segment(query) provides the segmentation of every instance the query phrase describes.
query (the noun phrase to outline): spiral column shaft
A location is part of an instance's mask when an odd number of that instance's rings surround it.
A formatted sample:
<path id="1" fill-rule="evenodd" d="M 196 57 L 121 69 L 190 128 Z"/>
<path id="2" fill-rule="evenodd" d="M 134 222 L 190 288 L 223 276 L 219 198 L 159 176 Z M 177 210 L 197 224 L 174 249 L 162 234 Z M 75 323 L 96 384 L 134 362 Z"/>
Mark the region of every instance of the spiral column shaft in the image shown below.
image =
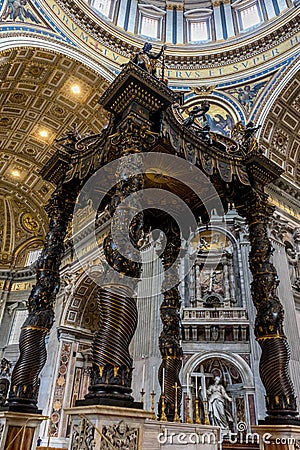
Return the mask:
<path id="1" fill-rule="evenodd" d="M 175 227 L 173 223 L 169 223 L 169 227 L 166 233 L 167 239 L 167 243 L 165 251 L 163 255 L 163 262 L 165 273 L 163 284 L 164 296 L 160 309 L 163 328 L 159 338 L 159 346 L 162 357 L 162 361 L 159 368 L 158 377 L 162 392 L 165 396 L 165 413 L 168 421 L 173 421 L 175 413 L 179 414 L 181 406 L 182 394 L 182 389 L 179 377 L 180 369 L 181 371 L 183 353 L 180 345 L 181 333 L 180 308 L 181 304 L 178 286 L 179 281 L 178 274 L 178 265 L 176 260 L 181 244 L 179 230 Z M 161 419 L 162 411 L 162 399 L 160 397 L 158 412 Z M 175 400 L 177 400 L 177 411 L 175 411 Z M 169 287 L 166 291 L 164 289 Z"/>
<path id="2" fill-rule="evenodd" d="M 129 346 L 135 332 L 137 324 L 137 310 L 135 292 L 140 275 L 141 267 L 138 243 L 141 239 L 143 231 L 143 214 L 138 212 L 140 210 L 139 197 L 134 194 L 142 190 L 143 184 L 142 157 L 137 154 L 132 158 L 123 158 L 120 163 L 116 175 L 116 186 L 109 207 L 112 218 L 111 229 L 103 244 L 105 258 L 109 266 L 102 283 L 98 290 L 99 322 L 99 328 L 94 337 L 93 344 L 93 364 L 91 376 L 91 382 L 86 399 L 89 403 L 103 403 L 122 406 L 126 402 L 133 402 L 131 386 L 133 365 L 129 352 Z M 132 176 L 136 171 L 140 174 Z"/>
<path id="3" fill-rule="evenodd" d="M 276 270 L 272 262 L 272 254 L 273 250 L 268 235 L 267 227 L 269 219 L 273 212 L 273 208 L 269 205 L 265 194 L 253 193 L 238 210 L 246 217 L 249 228 L 249 235 L 251 246 L 249 258 L 253 281 L 251 287 L 252 298 L 257 310 L 255 325 L 255 334 L 262 351 L 259 368 L 261 379 L 266 391 L 267 421 L 287 421 L 298 414 L 293 384 L 290 378 L 288 368 L 290 353 L 288 342 L 283 330 L 284 311 L 281 303 L 276 294 L 276 289 L 279 283 Z"/>
<path id="4" fill-rule="evenodd" d="M 95 333 L 93 345 L 93 360 L 92 383 L 90 387 L 90 393 L 86 398 L 103 397 L 121 399 L 133 401 L 130 395 L 131 391 L 132 369 L 132 359 L 129 353 L 129 345 L 134 334 L 137 324 L 137 312 L 136 303 L 131 289 L 127 289 L 123 286 L 112 286 L 110 287 L 100 287 L 98 293 L 98 301 L 100 313 L 99 330 Z"/>
<path id="5" fill-rule="evenodd" d="M 68 224 L 71 219 L 79 187 L 79 182 L 66 184 L 61 181 L 58 185 L 48 204 L 45 208 L 49 218 L 49 229 L 42 252 L 37 262 L 36 275 L 36 284 L 33 288 L 28 300 L 29 308 L 29 314 L 22 327 L 19 343 L 20 354 L 12 375 L 8 404 L 11 409 L 27 409 L 37 410 L 37 400 L 39 389 L 39 375 L 45 364 L 47 356 L 45 343 L 45 339 L 51 328 L 54 320 L 54 314 L 53 307 L 60 284 L 59 268 L 64 252 L 64 241 L 67 231 Z"/>

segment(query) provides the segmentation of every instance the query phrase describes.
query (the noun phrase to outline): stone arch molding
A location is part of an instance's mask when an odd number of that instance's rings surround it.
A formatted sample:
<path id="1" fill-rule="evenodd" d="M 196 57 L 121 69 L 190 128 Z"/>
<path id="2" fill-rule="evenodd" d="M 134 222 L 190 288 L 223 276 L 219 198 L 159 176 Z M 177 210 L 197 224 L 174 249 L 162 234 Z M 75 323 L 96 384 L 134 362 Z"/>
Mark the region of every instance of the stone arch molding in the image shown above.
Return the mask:
<path id="1" fill-rule="evenodd" d="M 215 231 L 224 234 L 232 244 L 234 248 L 237 248 L 239 244 L 236 238 L 232 233 L 227 227 L 225 222 L 224 221 L 224 226 L 221 226 L 212 222 L 209 226 L 208 229 L 209 230 Z M 195 235 L 200 233 L 208 228 L 204 225 L 202 225 L 197 228 Z"/>
<path id="2" fill-rule="evenodd" d="M 264 126 L 268 115 L 272 109 L 279 96 L 283 93 L 287 85 L 300 70 L 300 53 L 296 59 L 295 57 L 294 63 L 288 64 L 277 82 L 277 84 L 272 90 L 271 94 L 267 96 L 267 100 L 264 106 L 256 117 L 254 118 L 256 123 L 263 125 L 257 132 L 257 138 L 259 138 L 263 131 Z"/>
<path id="3" fill-rule="evenodd" d="M 103 269 L 101 265 L 94 265 L 86 269 L 77 279 L 75 274 L 71 274 L 69 284 L 71 287 L 69 294 L 67 297 L 66 302 L 62 316 L 61 325 L 70 327 L 90 329 L 93 333 L 97 327 L 98 319 L 96 293 L 98 284 L 97 283 L 97 277 L 101 276 Z"/>
<path id="4" fill-rule="evenodd" d="M 39 48 L 45 50 L 63 55 L 83 64 L 103 77 L 111 83 L 115 78 L 115 74 L 98 62 L 90 58 L 85 54 L 78 48 L 72 48 L 64 44 L 64 46 L 56 41 L 40 39 L 34 37 L 23 36 L 21 37 L 9 37 L 6 39 L 0 39 L 0 58 L 1 56 L 1 52 L 14 49 L 14 48 L 29 47 Z M 0 61 L 1 64 L 1 58 Z"/>
<path id="5" fill-rule="evenodd" d="M 242 357 L 237 354 L 226 352 L 210 352 L 199 353 L 192 356 L 185 365 L 183 371 L 183 380 L 186 380 L 189 373 L 193 372 L 195 367 L 204 362 L 205 360 L 215 358 L 221 358 L 233 364 L 239 371 L 241 375 L 243 382 L 244 389 L 253 389 L 254 384 L 253 375 L 251 369 L 247 363 Z"/>

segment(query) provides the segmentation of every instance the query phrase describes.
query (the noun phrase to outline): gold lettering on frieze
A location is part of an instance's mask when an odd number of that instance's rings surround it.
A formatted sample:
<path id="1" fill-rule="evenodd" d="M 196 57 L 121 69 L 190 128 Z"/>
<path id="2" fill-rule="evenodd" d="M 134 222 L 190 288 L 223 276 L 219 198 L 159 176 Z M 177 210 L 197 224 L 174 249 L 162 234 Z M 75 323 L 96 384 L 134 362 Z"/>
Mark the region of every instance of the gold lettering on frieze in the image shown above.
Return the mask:
<path id="1" fill-rule="evenodd" d="M 165 71 L 165 76 L 170 80 L 202 80 L 217 79 L 229 75 L 241 73 L 255 68 L 261 66 L 266 62 L 272 62 L 274 65 L 276 57 L 282 58 L 283 54 L 288 52 L 300 44 L 300 33 L 298 32 L 279 43 L 271 49 L 268 50 L 244 60 L 240 60 L 234 63 L 228 63 L 222 62 L 222 67 L 217 67 L 194 69 L 190 70 L 182 69 L 169 69 Z M 99 58 L 103 58 L 112 63 L 112 67 L 116 68 L 116 63 L 120 65 L 128 62 L 128 58 L 107 47 L 103 44 L 97 41 L 82 28 L 63 12 L 60 6 L 53 0 L 45 0 L 55 15 L 68 30 L 72 32 L 73 36 L 85 46 L 88 46 Z M 167 8 L 181 8 L 182 2 L 168 1 Z M 218 6 L 220 0 L 214 0 L 213 5 Z M 223 0 L 223 4 L 230 3 L 230 0 Z M 192 52 L 186 56 L 193 56 Z M 160 72 L 157 76 L 161 76 Z"/>
<path id="2" fill-rule="evenodd" d="M 31 282 L 13 283 L 10 290 L 13 291 L 24 291 L 31 290 L 35 282 L 33 281 Z M 4 289 L 4 285 L 3 283 L 3 287 Z"/>

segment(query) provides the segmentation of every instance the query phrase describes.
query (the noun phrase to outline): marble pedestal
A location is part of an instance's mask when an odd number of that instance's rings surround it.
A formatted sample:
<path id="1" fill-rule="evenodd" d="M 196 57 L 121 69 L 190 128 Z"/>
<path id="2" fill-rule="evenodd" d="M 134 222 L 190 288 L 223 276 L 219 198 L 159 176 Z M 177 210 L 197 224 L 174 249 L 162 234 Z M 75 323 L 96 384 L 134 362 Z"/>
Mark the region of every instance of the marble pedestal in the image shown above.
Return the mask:
<path id="1" fill-rule="evenodd" d="M 293 450 L 300 449 L 300 426 L 288 425 L 280 425 L 262 424 L 264 425 L 252 426 L 252 432 L 259 434 L 259 446 L 260 450 Z"/>
<path id="2" fill-rule="evenodd" d="M 203 425 L 156 421 L 151 419 L 151 412 L 138 409 L 111 407 L 100 405 L 93 406 L 84 406 L 65 409 L 65 413 L 71 416 L 72 426 L 69 450 L 108 450 L 115 449 L 146 450 L 216 450 L 220 448 L 219 439 L 219 428 L 210 426 Z"/>
<path id="3" fill-rule="evenodd" d="M 39 427 L 42 421 L 49 418 L 38 414 L 32 414 L 9 411 L 0 411 L 0 449 L 11 450 L 35 450 L 38 437 L 39 437 Z"/>

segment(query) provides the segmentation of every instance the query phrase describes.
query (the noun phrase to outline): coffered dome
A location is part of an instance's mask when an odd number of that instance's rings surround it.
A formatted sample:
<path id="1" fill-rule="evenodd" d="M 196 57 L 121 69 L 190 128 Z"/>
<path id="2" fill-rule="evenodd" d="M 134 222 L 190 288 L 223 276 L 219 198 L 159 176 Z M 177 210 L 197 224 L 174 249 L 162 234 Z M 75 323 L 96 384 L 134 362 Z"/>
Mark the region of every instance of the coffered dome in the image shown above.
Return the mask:
<path id="1" fill-rule="evenodd" d="M 4 189 L 0 189 L 0 268 L 15 267 L 24 267 L 30 264 L 30 253 L 41 248 L 45 233 L 44 222 L 45 224 L 45 215 L 40 209 L 33 210 L 24 197 L 15 195 Z"/>

